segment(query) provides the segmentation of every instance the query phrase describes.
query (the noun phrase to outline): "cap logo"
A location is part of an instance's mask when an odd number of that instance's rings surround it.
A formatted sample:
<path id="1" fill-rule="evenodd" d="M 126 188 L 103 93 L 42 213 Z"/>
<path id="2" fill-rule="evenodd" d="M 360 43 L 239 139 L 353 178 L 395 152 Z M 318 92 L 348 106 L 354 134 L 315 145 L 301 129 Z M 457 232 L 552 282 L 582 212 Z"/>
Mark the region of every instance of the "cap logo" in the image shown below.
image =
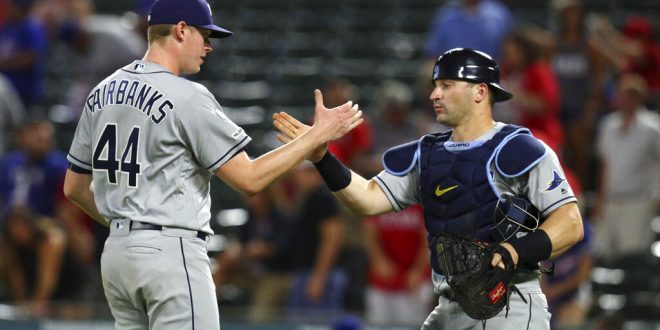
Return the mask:
<path id="1" fill-rule="evenodd" d="M 212 10 L 209 3 L 206 3 L 207 6 L 209 11 L 209 15 L 212 16 L 213 14 L 212 15 Z"/>

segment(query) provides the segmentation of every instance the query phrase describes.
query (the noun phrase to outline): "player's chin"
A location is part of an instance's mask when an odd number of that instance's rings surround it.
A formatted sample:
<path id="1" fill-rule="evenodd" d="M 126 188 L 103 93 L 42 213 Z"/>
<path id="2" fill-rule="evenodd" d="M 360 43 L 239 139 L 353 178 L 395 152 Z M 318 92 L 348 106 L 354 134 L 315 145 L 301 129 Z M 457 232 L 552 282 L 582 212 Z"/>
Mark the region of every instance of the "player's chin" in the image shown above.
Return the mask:
<path id="1" fill-rule="evenodd" d="M 201 70 L 201 66 L 199 65 L 195 66 L 188 67 L 183 74 L 190 75 L 199 73 Z"/>

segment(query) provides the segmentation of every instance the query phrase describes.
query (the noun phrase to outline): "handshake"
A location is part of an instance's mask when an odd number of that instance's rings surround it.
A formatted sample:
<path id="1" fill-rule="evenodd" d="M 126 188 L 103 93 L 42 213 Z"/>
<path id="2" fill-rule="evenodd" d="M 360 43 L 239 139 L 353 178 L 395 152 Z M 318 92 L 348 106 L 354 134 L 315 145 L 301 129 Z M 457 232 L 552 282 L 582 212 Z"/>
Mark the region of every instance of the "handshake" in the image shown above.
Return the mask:
<path id="1" fill-rule="evenodd" d="M 316 146 L 307 159 L 313 162 L 318 162 L 323 156 L 327 149 L 327 143 L 340 138 L 359 125 L 363 122 L 362 113 L 358 105 L 350 101 L 337 107 L 329 109 L 324 106 L 322 93 L 317 88 L 314 92 L 315 96 L 315 109 L 314 122 L 311 126 L 304 124 L 284 111 L 273 114 L 273 123 L 279 132 L 277 139 L 281 142 L 287 144 L 299 138 L 307 138 L 314 142 Z"/>

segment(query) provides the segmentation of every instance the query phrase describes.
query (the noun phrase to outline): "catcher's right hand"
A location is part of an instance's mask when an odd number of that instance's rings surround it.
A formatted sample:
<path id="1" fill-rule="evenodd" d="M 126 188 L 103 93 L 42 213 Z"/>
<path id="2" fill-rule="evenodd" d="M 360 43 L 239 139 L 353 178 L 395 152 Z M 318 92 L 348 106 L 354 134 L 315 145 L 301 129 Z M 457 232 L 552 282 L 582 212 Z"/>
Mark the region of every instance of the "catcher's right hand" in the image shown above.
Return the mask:
<path id="1" fill-rule="evenodd" d="M 506 253 L 508 253 L 515 268 L 517 268 L 518 262 L 518 254 L 511 244 L 507 243 L 500 243 L 501 247 L 506 250 Z M 491 264 L 493 267 L 497 266 L 504 269 L 506 266 L 502 254 L 499 252 L 495 252 L 492 259 Z"/>

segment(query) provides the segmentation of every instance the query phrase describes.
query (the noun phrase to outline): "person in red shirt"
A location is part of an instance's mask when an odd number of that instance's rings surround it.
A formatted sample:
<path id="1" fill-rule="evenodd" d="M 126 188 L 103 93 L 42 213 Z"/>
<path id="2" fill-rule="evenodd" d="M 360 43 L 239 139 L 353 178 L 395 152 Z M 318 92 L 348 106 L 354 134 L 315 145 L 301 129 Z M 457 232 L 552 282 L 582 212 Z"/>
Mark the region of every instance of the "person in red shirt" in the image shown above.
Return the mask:
<path id="1" fill-rule="evenodd" d="M 660 96 L 660 45 L 653 39 L 653 27 L 651 22 L 648 18 L 639 16 L 634 16 L 627 19 L 622 29 L 623 35 L 637 45 L 638 52 L 634 55 L 630 55 L 625 62 L 624 72 L 640 74 L 647 82 L 652 95 L 656 97 Z"/>
<path id="2" fill-rule="evenodd" d="M 364 223 L 364 234 L 369 256 L 368 285 L 366 292 L 366 318 L 372 324 L 379 324 L 418 325 L 419 320 L 424 318 L 431 308 L 432 293 L 431 274 L 422 207 L 416 205 L 395 213 L 390 213 L 367 218 Z"/>
<path id="3" fill-rule="evenodd" d="M 518 123 L 530 129 L 535 136 L 545 142 L 554 150 L 559 152 L 563 143 L 564 135 L 559 118 L 560 93 L 559 84 L 548 59 L 544 57 L 545 51 L 550 44 L 550 36 L 540 28 L 532 27 L 525 27 L 513 31 L 505 41 L 503 48 L 504 52 L 502 68 L 507 88 L 516 96 L 510 101 L 512 108 L 519 114 Z"/>
<path id="4" fill-rule="evenodd" d="M 374 135 L 372 125 L 365 114 L 364 122 L 343 137 L 328 144 L 328 149 L 334 154 L 336 158 L 351 166 L 359 173 L 364 174 L 369 168 L 370 152 L 374 145 Z M 323 91 L 325 99 L 325 103 L 331 106 L 334 104 L 340 105 L 350 100 L 356 101 L 352 86 L 349 81 L 341 78 L 333 78 L 328 81 L 326 88 Z"/>

